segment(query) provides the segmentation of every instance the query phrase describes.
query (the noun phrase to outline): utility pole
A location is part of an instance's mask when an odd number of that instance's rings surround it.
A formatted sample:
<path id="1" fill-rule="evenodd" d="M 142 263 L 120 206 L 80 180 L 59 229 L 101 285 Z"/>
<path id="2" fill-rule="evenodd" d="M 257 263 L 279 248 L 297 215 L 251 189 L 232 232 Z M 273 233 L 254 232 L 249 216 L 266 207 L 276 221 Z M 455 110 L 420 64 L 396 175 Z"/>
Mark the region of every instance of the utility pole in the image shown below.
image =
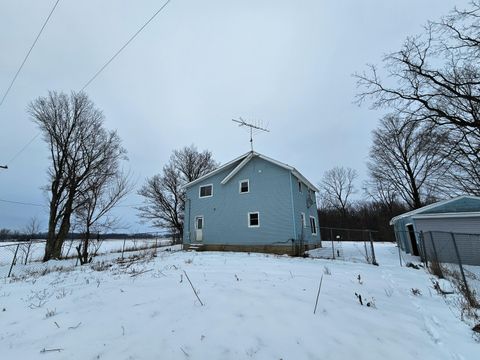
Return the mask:
<path id="1" fill-rule="evenodd" d="M 253 133 L 254 129 L 259 131 L 270 132 L 269 130 L 263 127 L 250 123 L 247 122 L 240 117 L 239 120 L 235 119 L 232 119 L 232 121 L 238 123 L 239 125 L 239 127 L 248 127 L 250 132 L 250 139 L 251 151 L 253 151 Z"/>

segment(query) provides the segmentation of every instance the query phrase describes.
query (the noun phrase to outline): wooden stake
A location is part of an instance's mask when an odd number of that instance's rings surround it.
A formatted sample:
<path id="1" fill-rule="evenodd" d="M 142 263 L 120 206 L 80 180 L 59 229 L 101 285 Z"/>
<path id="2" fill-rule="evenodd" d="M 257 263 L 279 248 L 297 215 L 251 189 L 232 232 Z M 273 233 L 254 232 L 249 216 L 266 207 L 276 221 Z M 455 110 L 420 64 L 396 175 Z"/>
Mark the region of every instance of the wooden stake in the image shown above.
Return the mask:
<path id="1" fill-rule="evenodd" d="M 319 296 L 322 284 L 323 278 L 323 274 L 322 274 L 318 290 L 316 300 L 314 311 L 314 315 L 316 312 L 316 311 L 318 303 Z"/>
<path id="2" fill-rule="evenodd" d="M 183 270 L 183 271 L 195 294 L 201 305 L 204 306 L 203 302 L 200 299 L 197 293 L 197 292 L 194 287 L 187 274 L 185 270 Z"/>

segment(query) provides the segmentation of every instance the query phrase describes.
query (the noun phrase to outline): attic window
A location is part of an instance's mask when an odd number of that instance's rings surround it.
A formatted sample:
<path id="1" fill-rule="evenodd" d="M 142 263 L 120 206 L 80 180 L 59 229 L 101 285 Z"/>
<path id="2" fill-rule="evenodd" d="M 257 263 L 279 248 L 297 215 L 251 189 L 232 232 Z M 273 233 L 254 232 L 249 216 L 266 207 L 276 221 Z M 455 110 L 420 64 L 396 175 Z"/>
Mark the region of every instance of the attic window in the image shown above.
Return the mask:
<path id="1" fill-rule="evenodd" d="M 208 185 L 200 186 L 199 191 L 199 196 L 200 198 L 209 197 L 213 196 L 213 185 L 211 184 Z"/>
<path id="2" fill-rule="evenodd" d="M 298 181 L 298 189 L 301 194 L 302 192 L 302 185 L 301 181 Z"/>
<path id="3" fill-rule="evenodd" d="M 259 212 L 252 212 L 248 213 L 248 221 L 249 219 L 248 226 L 251 227 L 258 227 L 260 226 L 259 217 Z"/>
<path id="4" fill-rule="evenodd" d="M 239 192 L 242 193 L 249 193 L 249 180 L 247 179 L 245 180 L 241 180 L 239 186 Z"/>

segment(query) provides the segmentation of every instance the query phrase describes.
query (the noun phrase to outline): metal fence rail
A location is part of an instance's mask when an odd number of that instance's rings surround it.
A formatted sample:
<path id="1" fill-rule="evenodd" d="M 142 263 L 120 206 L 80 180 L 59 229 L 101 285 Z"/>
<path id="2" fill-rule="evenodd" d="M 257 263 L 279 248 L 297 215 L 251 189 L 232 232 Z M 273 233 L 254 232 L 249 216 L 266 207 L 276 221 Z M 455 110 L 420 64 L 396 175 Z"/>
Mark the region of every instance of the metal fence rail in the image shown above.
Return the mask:
<path id="1" fill-rule="evenodd" d="M 31 273 L 35 273 L 46 271 L 49 265 L 43 262 L 46 240 L 31 240 L 33 241 L 15 242 L 0 242 L 0 279 Z M 110 260 L 121 259 L 128 256 L 131 252 L 148 251 L 156 252 L 161 248 L 170 247 L 176 243 L 175 239 L 155 238 L 144 239 L 128 238 L 123 239 L 118 239 L 90 240 L 89 245 L 89 253 L 94 257 L 99 257 Z M 81 243 L 81 240 L 66 240 L 63 245 L 62 250 L 62 263 L 56 264 L 59 266 L 74 266 L 79 265 L 77 250 L 77 246 Z"/>
<path id="2" fill-rule="evenodd" d="M 313 253 L 315 257 L 344 260 L 358 262 L 365 262 L 371 264 L 378 265 L 375 253 L 374 242 L 377 241 L 378 232 L 373 230 L 319 227 L 322 241 L 322 248 L 316 249 Z"/>

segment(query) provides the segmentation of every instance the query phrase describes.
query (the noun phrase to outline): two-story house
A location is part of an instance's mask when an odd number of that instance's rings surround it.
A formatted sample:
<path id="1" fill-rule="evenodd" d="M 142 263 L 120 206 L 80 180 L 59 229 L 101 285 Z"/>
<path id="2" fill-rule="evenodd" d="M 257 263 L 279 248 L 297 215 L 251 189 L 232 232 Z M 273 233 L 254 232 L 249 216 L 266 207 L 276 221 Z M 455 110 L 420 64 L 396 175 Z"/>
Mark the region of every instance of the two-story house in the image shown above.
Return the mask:
<path id="1" fill-rule="evenodd" d="M 317 188 L 293 167 L 253 151 L 250 151 L 192 182 L 186 184 L 186 196 L 184 230 L 184 243 L 187 248 L 194 244 L 206 250 L 259 251 L 278 253 L 291 253 L 294 246 L 305 248 L 320 246 L 320 235 L 316 199 Z"/>

